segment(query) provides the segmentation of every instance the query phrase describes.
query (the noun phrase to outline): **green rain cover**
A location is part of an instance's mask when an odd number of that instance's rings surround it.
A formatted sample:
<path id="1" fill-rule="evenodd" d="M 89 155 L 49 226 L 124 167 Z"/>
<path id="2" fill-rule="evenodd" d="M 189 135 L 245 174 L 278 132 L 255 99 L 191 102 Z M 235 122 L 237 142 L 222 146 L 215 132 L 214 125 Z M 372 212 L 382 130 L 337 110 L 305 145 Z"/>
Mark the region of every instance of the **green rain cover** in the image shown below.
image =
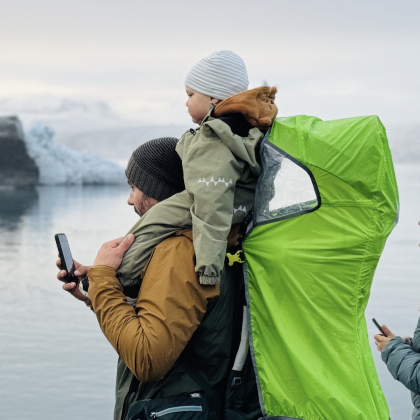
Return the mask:
<path id="1" fill-rule="evenodd" d="M 384 127 L 376 116 L 327 121 L 307 116 L 277 118 L 261 144 L 262 172 L 257 188 L 252 225 L 243 243 L 248 306 L 250 342 L 264 418 L 286 418 L 312 420 L 389 419 L 389 410 L 378 379 L 369 344 L 364 313 L 368 300 L 374 272 L 388 236 L 398 221 L 398 191 L 390 152 Z"/>

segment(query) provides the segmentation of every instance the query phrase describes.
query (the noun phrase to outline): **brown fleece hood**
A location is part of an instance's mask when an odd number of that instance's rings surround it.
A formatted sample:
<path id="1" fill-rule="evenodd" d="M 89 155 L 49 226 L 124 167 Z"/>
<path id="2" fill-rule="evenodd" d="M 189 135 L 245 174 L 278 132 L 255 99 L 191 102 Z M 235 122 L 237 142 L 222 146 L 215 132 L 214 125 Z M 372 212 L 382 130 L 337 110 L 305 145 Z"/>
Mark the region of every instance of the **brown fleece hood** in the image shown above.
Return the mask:
<path id="1" fill-rule="evenodd" d="M 245 91 L 230 97 L 217 104 L 213 112 L 213 116 L 216 118 L 226 114 L 241 113 L 250 124 L 264 132 L 268 130 L 277 114 L 278 110 L 274 102 L 275 96 L 278 90 L 274 87 L 263 86 L 261 87 Z"/>

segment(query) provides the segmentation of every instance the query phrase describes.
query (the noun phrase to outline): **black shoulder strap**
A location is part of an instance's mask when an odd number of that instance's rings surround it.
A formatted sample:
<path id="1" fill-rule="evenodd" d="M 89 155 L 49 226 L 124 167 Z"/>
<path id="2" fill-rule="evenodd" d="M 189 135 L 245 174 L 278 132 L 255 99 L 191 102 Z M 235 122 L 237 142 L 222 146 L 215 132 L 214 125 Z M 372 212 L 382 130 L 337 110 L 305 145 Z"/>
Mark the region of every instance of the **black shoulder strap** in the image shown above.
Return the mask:
<path id="1" fill-rule="evenodd" d="M 133 374 L 133 376 L 130 385 L 128 393 L 133 392 L 137 392 L 137 390 L 139 386 L 140 382 L 137 377 Z"/>
<path id="2" fill-rule="evenodd" d="M 129 389 L 124 399 L 123 406 L 121 414 L 121 420 L 125 419 L 127 415 L 129 408 L 128 403 L 128 399 L 131 393 L 133 392 L 137 392 L 140 382 L 134 374 L 132 374 L 132 378 L 130 384 Z"/>
<path id="3" fill-rule="evenodd" d="M 206 396 L 211 403 L 220 417 L 217 418 L 221 418 L 220 416 L 222 412 L 222 402 L 220 398 L 212 388 L 210 383 L 205 373 L 195 368 L 187 358 L 183 352 L 178 359 L 180 365 L 191 378 L 204 392 Z"/>

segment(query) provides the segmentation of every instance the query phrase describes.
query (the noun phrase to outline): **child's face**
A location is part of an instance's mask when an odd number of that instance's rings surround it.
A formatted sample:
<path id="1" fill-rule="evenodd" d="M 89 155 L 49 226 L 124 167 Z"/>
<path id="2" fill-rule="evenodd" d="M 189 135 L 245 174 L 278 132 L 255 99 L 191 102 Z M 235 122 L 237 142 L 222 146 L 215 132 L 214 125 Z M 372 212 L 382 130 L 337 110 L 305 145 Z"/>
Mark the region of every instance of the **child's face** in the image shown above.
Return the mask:
<path id="1" fill-rule="evenodd" d="M 219 100 L 206 95 L 200 93 L 190 88 L 186 87 L 186 92 L 188 96 L 188 101 L 187 99 L 186 106 L 188 107 L 188 111 L 191 116 L 194 123 L 200 123 L 204 118 L 209 110 L 211 104 L 220 102 Z"/>

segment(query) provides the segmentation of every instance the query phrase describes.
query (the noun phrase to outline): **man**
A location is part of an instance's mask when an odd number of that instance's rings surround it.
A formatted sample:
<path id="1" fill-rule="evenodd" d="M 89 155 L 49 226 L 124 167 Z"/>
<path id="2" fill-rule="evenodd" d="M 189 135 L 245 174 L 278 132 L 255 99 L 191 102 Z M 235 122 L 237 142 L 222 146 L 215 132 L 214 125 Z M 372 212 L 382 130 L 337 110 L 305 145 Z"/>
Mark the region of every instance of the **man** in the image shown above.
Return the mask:
<path id="1" fill-rule="evenodd" d="M 116 390 L 115 420 L 125 419 L 131 406 L 130 417 L 138 412 L 144 416 L 152 404 L 155 411 L 185 407 L 185 403 L 178 402 L 187 398 L 196 401 L 195 405 L 187 404 L 208 411 L 209 419 L 222 418 L 226 390 L 230 385 L 230 375 L 239 341 L 243 299 L 242 281 L 238 273 L 241 268 L 225 266 L 220 285 L 200 285 L 195 272 L 195 258 L 191 231 L 182 230 L 157 246 L 143 272 L 140 290 L 124 290 L 116 278 L 116 272 L 124 254 L 134 241 L 133 234 L 105 243 L 100 250 L 92 268 L 77 264 L 75 273 L 80 279 L 88 273 L 90 284 L 89 289 L 90 301 L 81 294 L 76 283 L 63 284 L 63 288 L 92 307 L 102 330 L 119 355 Z M 140 146 L 132 155 L 126 173 L 132 190 L 128 202 L 140 216 L 160 201 L 183 189 L 182 163 L 175 151 L 176 139 L 157 139 Z M 261 415 L 251 361 L 248 354 L 242 373 L 243 385 L 236 381 L 226 404 L 232 414 L 235 410 L 245 413 L 247 419 L 257 419 Z M 231 232 L 229 243 L 236 246 L 238 235 L 235 229 Z M 129 304 L 127 296 L 138 299 L 134 307 Z M 61 270 L 57 277 L 62 281 L 66 273 Z"/>

